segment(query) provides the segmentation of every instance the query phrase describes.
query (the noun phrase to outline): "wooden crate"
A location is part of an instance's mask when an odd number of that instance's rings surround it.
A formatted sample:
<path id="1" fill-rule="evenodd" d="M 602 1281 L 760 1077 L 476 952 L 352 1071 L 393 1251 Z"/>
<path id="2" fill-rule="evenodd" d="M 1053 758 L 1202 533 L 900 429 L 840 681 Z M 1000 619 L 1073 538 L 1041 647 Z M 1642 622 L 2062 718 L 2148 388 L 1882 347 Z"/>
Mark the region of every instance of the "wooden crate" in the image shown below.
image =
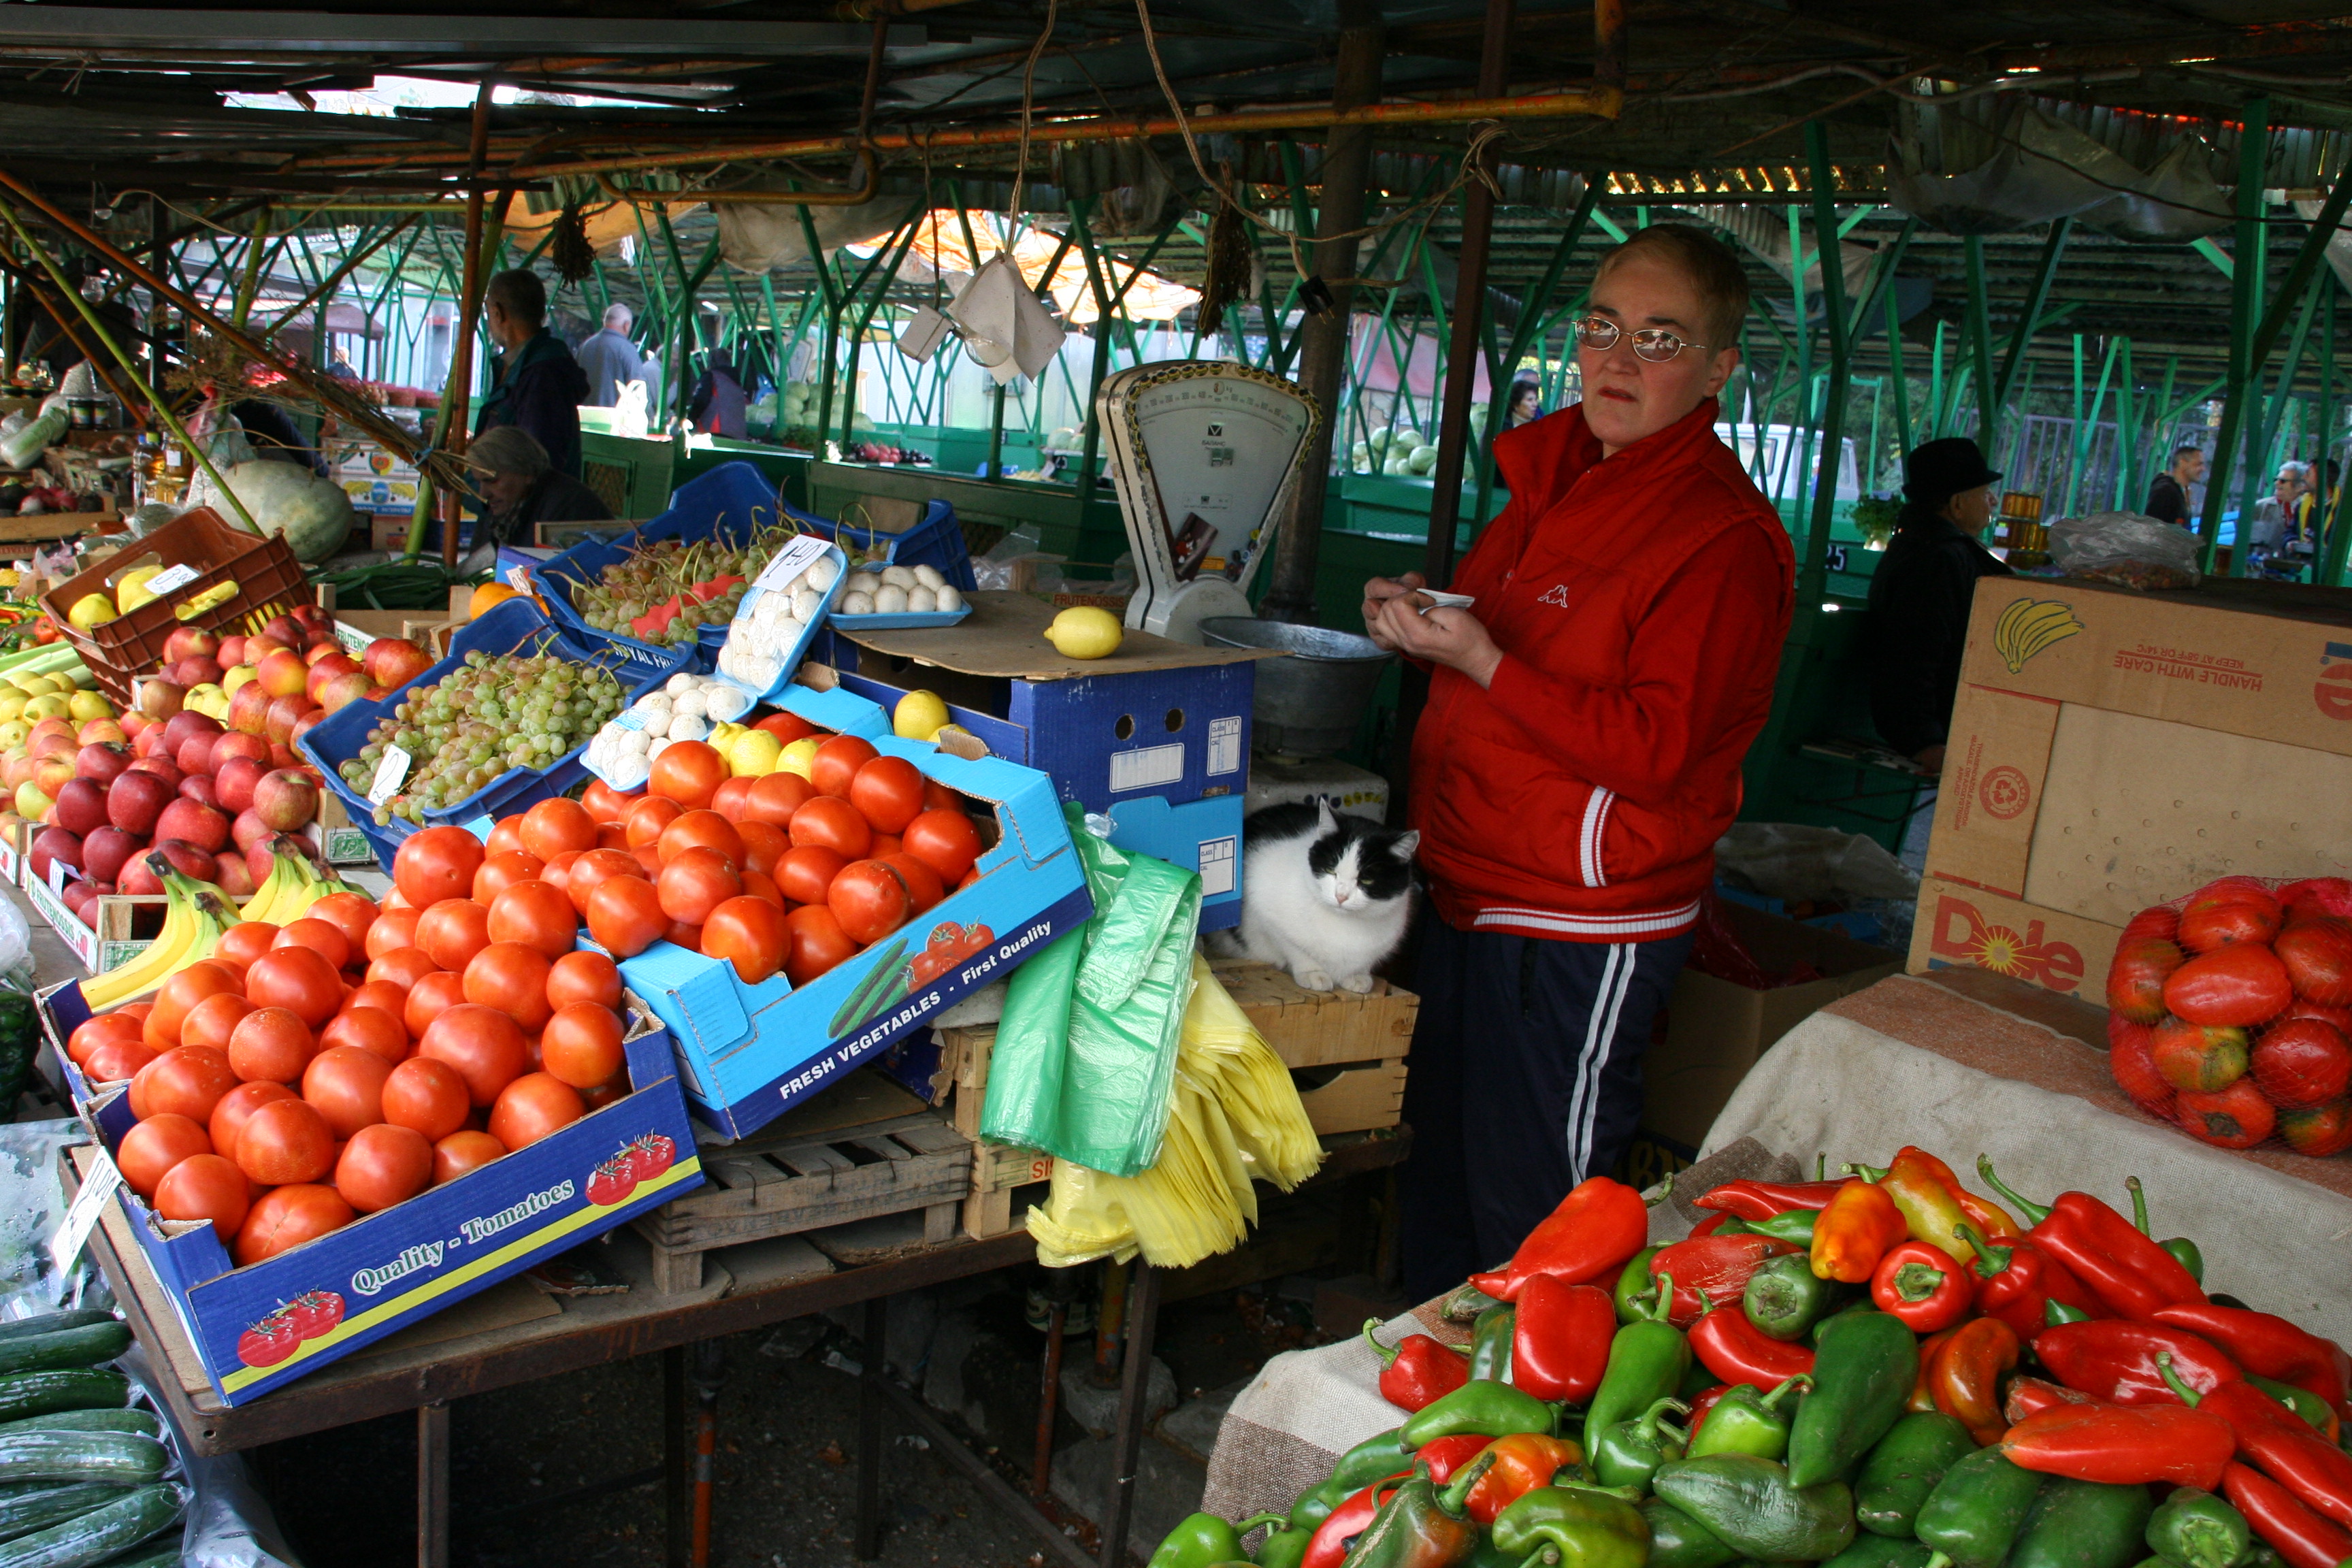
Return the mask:
<path id="1" fill-rule="evenodd" d="M 1326 1081 L 1310 1089 L 1302 1084 L 1301 1101 L 1318 1137 L 1390 1128 L 1400 1124 L 1408 1063 L 1402 1058 L 1342 1067 Z M 1309 1076 L 1319 1079 L 1330 1070 L 1327 1068 Z"/>
<path id="2" fill-rule="evenodd" d="M 984 1238 L 1005 1233 L 1015 1226 L 1013 1202 L 1015 1188 L 1051 1180 L 1055 1165 L 1054 1156 L 1034 1151 L 980 1140 L 976 1146 L 971 1191 L 963 1205 L 963 1227 L 967 1237 Z"/>
<path id="3" fill-rule="evenodd" d="M 934 1112 L 928 1111 L 815 1132 L 788 1131 L 701 1152 L 708 1185 L 632 1222 L 654 1250 L 656 1290 L 669 1293 L 698 1289 L 706 1251 L 911 1210 L 923 1210 L 923 1240 L 935 1243 L 950 1240 L 959 1222 L 959 1207 L 971 1194 L 974 1146 Z"/>
<path id="4" fill-rule="evenodd" d="M 1265 964 L 1217 960 L 1211 969 L 1285 1064 L 1292 1068 L 1388 1060 L 1407 1055 L 1420 1005 L 1418 996 L 1376 980 L 1371 994 L 1360 994 L 1340 991 L 1320 994 L 1301 988 L 1285 971 Z"/>

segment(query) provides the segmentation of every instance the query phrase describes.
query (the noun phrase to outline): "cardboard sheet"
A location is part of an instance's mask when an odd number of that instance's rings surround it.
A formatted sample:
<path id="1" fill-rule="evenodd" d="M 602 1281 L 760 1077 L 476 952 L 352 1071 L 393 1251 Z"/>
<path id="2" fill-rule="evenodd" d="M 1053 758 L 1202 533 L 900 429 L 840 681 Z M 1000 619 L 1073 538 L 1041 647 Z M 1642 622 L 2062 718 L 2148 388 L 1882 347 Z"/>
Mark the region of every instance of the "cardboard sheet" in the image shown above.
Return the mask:
<path id="1" fill-rule="evenodd" d="M 973 614 L 953 627 L 844 633 L 860 645 L 880 653 L 974 676 L 1041 680 L 1223 665 L 1286 656 L 1276 650 L 1208 647 L 1177 642 L 1129 628 L 1119 651 L 1102 659 L 1082 660 L 1064 657 L 1045 637 L 1044 633 L 1059 611 L 1028 594 L 982 590 L 968 596 Z"/>

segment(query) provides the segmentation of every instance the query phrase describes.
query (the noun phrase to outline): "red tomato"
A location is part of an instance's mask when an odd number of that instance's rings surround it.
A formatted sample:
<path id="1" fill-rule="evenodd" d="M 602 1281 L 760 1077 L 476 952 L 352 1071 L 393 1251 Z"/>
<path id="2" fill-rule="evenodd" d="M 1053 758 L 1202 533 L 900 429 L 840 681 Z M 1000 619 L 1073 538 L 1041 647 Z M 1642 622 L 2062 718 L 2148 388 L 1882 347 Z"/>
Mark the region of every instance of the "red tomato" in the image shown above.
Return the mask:
<path id="1" fill-rule="evenodd" d="M 496 820 L 485 845 L 488 856 L 494 857 L 521 850 L 523 847 L 520 832 L 520 814 L 512 814 Z"/>
<path id="2" fill-rule="evenodd" d="M 630 853 L 637 862 L 639 868 L 638 874 L 649 879 L 657 876 L 662 863 L 656 844 L 637 845 Z"/>
<path id="3" fill-rule="evenodd" d="M 284 1007 L 257 1008 L 241 1019 L 233 1032 L 226 1054 L 235 1077 L 242 1080 L 289 1084 L 298 1081 L 317 1048 L 311 1030 L 300 1016 Z"/>
<path id="4" fill-rule="evenodd" d="M 404 1011 L 407 988 L 383 980 L 369 980 L 362 983 L 346 996 L 340 1010 L 342 1015 L 360 1008 L 373 1008 L 400 1017 Z"/>
<path id="5" fill-rule="evenodd" d="M 2298 997 L 2325 1005 L 2340 1007 L 2352 1004 L 2352 921 L 2323 913 L 2307 913 L 2279 935 L 2273 945 Z"/>
<path id="6" fill-rule="evenodd" d="M 861 813 L 846 800 L 822 795 L 810 801 L 795 814 L 788 829 L 790 840 L 796 847 L 818 847 L 831 849 L 847 860 L 864 858 L 871 845 L 872 828 Z"/>
<path id="7" fill-rule="evenodd" d="M 774 879 L 782 894 L 795 904 L 823 905 L 833 880 L 848 863 L 846 858 L 829 848 L 814 845 L 793 847 L 780 859 Z"/>
<path id="8" fill-rule="evenodd" d="M 226 1244 L 235 1237 L 249 1209 L 251 1187 L 248 1179 L 232 1161 L 216 1153 L 201 1153 L 179 1161 L 157 1182 L 153 1207 L 163 1218 L 179 1221 L 211 1221 L 217 1237 Z"/>
<path id="9" fill-rule="evenodd" d="M 567 894 L 571 868 L 579 859 L 583 852 L 566 850 L 549 859 L 541 875 L 541 879 Z"/>
<path id="10" fill-rule="evenodd" d="M 234 1152 L 244 1126 L 255 1110 L 274 1100 L 298 1099 L 291 1089 L 279 1083 L 257 1080 L 240 1083 L 219 1100 L 206 1129 L 210 1151 Z"/>
<path id="11" fill-rule="evenodd" d="M 352 954 L 373 957 L 366 945 L 375 921 L 381 917 L 378 906 L 363 896 L 356 893 L 334 893 L 317 900 L 307 911 L 309 917 L 329 921 L 344 933 Z"/>
<path id="12" fill-rule="evenodd" d="M 845 934 L 861 946 L 875 942 L 904 923 L 912 910 L 908 886 L 895 868 L 881 861 L 863 860 L 853 863 L 833 880 L 826 901 Z"/>
<path id="13" fill-rule="evenodd" d="M 2176 1017 L 2168 1017 L 2151 1031 L 2150 1050 L 2159 1074 L 2176 1089 L 2208 1090 L 2222 1088 L 2245 1074 L 2249 1058 L 2248 1032 L 2237 1026 L 2196 1025 Z"/>
<path id="14" fill-rule="evenodd" d="M 764 823 L 781 828 L 788 825 L 793 814 L 817 793 L 809 781 L 794 773 L 781 771 L 757 777 L 746 803 L 743 821 Z"/>
<path id="15" fill-rule="evenodd" d="M 778 711 L 763 716 L 752 727 L 775 734 L 782 745 L 789 745 L 794 741 L 820 733 L 816 726 L 796 714 L 786 711 Z"/>
<path id="16" fill-rule="evenodd" d="M 380 1094 L 394 1064 L 371 1050 L 347 1046 L 323 1048 L 304 1071 L 301 1096 L 319 1110 L 338 1140 L 348 1140 L 361 1128 L 383 1120 Z"/>
<path id="17" fill-rule="evenodd" d="M 499 895 L 488 910 L 487 931 L 490 943 L 528 945 L 551 961 L 575 949 L 580 915 L 566 892 L 543 880 L 516 884 Z"/>
<path id="18" fill-rule="evenodd" d="M 2237 942 L 2269 942 L 2279 933 L 2284 914 L 2277 901 L 2265 892 L 2249 894 L 2233 890 L 2231 895 L 2218 899 L 2200 894 L 2191 898 L 2180 913 L 2177 940 L 2181 947 L 2200 954 Z"/>
<path id="19" fill-rule="evenodd" d="M 597 779 L 592 779 L 581 796 L 581 804 L 595 825 L 618 823 L 631 804 L 643 797 L 642 792 L 621 792 Z"/>
<path id="20" fill-rule="evenodd" d="M 471 900 L 486 908 L 500 891 L 520 882 L 541 879 L 545 865 L 545 858 L 523 850 L 514 850 L 491 856 L 477 872 L 467 895 Z"/>
<path id="21" fill-rule="evenodd" d="M 762 821 L 747 821 L 737 825 L 741 848 L 736 858 L 740 868 L 746 871 L 756 871 L 772 878 L 777 864 L 792 846 L 783 826 Z"/>
<path id="22" fill-rule="evenodd" d="M 209 995 L 237 993 L 241 988 L 236 971 L 227 966 L 206 959 L 173 973 L 158 991 L 155 1003 L 143 1026 L 143 1042 L 159 1054 L 181 1044 L 182 1025 L 194 1007 Z"/>
<path id="23" fill-rule="evenodd" d="M 962 814 L 966 808 L 966 801 L 960 794 L 937 781 L 927 777 L 925 783 L 925 805 L 927 810 L 935 809 L 951 810 Z"/>
<path id="24" fill-rule="evenodd" d="M 687 809 L 676 801 L 658 795 L 648 795 L 633 805 L 623 821 L 629 848 L 656 843 L 663 830 Z"/>
<path id="25" fill-rule="evenodd" d="M 649 796 L 671 799 L 688 810 L 707 806 L 729 773 L 727 763 L 715 748 L 700 741 L 678 741 L 667 747 L 653 760 L 647 786 Z"/>
<path id="26" fill-rule="evenodd" d="M 460 973 L 475 953 L 489 943 L 488 908 L 468 899 L 449 899 L 427 908 L 418 921 L 417 943 L 439 968 Z"/>
<path id="27" fill-rule="evenodd" d="M 786 907 L 786 900 L 772 878 L 756 871 L 746 869 L 742 875 L 745 896 L 760 899 L 773 905 L 781 911 Z"/>
<path id="28" fill-rule="evenodd" d="M 904 848 L 903 840 L 899 835 L 877 831 L 872 836 L 866 858 L 882 859 L 902 853 Z"/>
<path id="29" fill-rule="evenodd" d="M 382 1087 L 381 1102 L 385 1121 L 418 1131 L 432 1142 L 463 1129 L 472 1106 L 465 1078 L 447 1062 L 416 1056 L 394 1067 Z"/>
<path id="30" fill-rule="evenodd" d="M 446 1062 L 464 1077 L 472 1104 L 491 1106 L 504 1089 L 525 1070 L 526 1053 L 522 1032 L 511 1017 L 487 1006 L 467 1004 L 450 1007 L 431 1022 L 420 1042 L 419 1056 Z"/>
<path id="31" fill-rule="evenodd" d="M 628 841 L 625 830 L 619 822 L 600 824 L 598 833 L 598 848 L 628 848 Z"/>
<path id="32" fill-rule="evenodd" d="M 670 923 L 653 883 L 640 877 L 614 876 L 599 885 L 588 902 L 587 923 L 592 939 L 619 959 L 635 956 L 662 938 Z"/>
<path id="33" fill-rule="evenodd" d="M 423 978 L 409 992 L 402 1018 L 412 1037 L 421 1041 L 433 1022 L 449 1009 L 465 1001 L 462 976 L 439 970 Z"/>
<path id="34" fill-rule="evenodd" d="M 973 822 L 961 811 L 932 808 L 920 813 L 904 828 L 905 851 L 929 863 L 947 883 L 954 883 L 971 869 L 982 851 L 982 839 Z"/>
<path id="35" fill-rule="evenodd" d="M 537 1030 L 548 1021 L 551 1011 L 545 994 L 551 965 L 547 956 L 536 948 L 518 942 L 493 942 L 480 951 L 467 965 L 463 976 L 465 1000 L 505 1013 L 524 1030 Z"/>
<path id="36" fill-rule="evenodd" d="M 573 864 L 565 889 L 577 913 L 584 919 L 590 899 L 601 882 L 614 876 L 643 877 L 646 870 L 630 851 L 601 847 L 584 854 Z"/>
<path id="37" fill-rule="evenodd" d="M 226 931 L 216 943 L 211 961 L 230 966 L 241 976 L 254 961 L 271 949 L 278 926 L 265 921 L 246 921 Z"/>
<path id="38" fill-rule="evenodd" d="M 2314 1157 L 2330 1157 L 2352 1148 L 2352 1100 L 2339 1099 L 2315 1108 L 2280 1110 L 2275 1125 L 2279 1136 L 2297 1152 Z"/>
<path id="39" fill-rule="evenodd" d="M 517 1078 L 499 1094 L 490 1115 L 488 1131 L 509 1150 L 519 1149 L 579 1120 L 586 1111 L 577 1089 L 543 1070 Z"/>
<path id="40" fill-rule="evenodd" d="M 2152 1026 L 2161 1021 L 2168 1012 L 2162 993 L 2165 979 L 2184 962 L 2185 955 L 2173 942 L 2155 936 L 2126 937 L 2118 942 L 2106 985 L 2106 1000 L 2111 1010 L 2134 1022 Z"/>
<path id="41" fill-rule="evenodd" d="M 331 968 L 340 971 L 349 963 L 354 950 L 341 928 L 324 920 L 304 916 L 283 927 L 273 940 L 273 951 L 295 947 L 308 948 L 324 957 Z"/>
<path id="42" fill-rule="evenodd" d="M 403 948 L 414 947 L 414 935 L 419 914 L 414 910 L 384 910 L 368 929 L 363 945 L 365 955 L 371 960 L 381 958 L 384 953 Z"/>
<path id="43" fill-rule="evenodd" d="M 123 1134 L 114 1157 L 124 1181 L 136 1194 L 152 1204 L 159 1183 L 166 1173 L 184 1159 L 214 1152 L 205 1129 L 188 1117 L 167 1113 L 136 1123 Z"/>
<path id="44" fill-rule="evenodd" d="M 524 814 L 520 827 L 523 847 L 544 862 L 565 851 L 583 851 L 595 847 L 596 820 L 582 803 L 561 797 L 536 803 Z"/>
<path id="45" fill-rule="evenodd" d="M 2224 1148 L 2247 1149 L 2260 1143 L 2274 1131 L 2278 1112 L 2250 1079 L 2242 1079 L 2221 1089 L 2207 1091 L 2184 1090 L 2178 1098 L 2176 1115 L 2179 1125 L 2200 1140 Z"/>
<path id="46" fill-rule="evenodd" d="M 2189 959 L 2167 977 L 2161 989 L 2165 1002 L 2176 1016 L 2203 1026 L 2250 1026 L 2268 1022 L 2284 1010 L 2294 998 L 2286 968 L 2268 945 L 2254 942 L 2233 942 Z"/>
<path id="47" fill-rule="evenodd" d="M 411 906 L 421 910 L 444 899 L 465 897 L 470 890 L 475 874 L 488 857 L 484 844 L 464 829 L 454 826 L 431 826 L 420 830 L 403 840 L 394 855 L 394 874 L 396 887 Z"/>
<path id="48" fill-rule="evenodd" d="M 731 824 L 742 820 L 755 780 L 750 776 L 735 776 L 723 781 L 713 795 L 709 807 Z"/>
<path id="49" fill-rule="evenodd" d="M 299 1184 L 277 1188 L 256 1200 L 236 1235 L 233 1257 L 241 1268 L 264 1261 L 353 1222 L 356 1213 L 331 1186 Z"/>
<path id="50" fill-rule="evenodd" d="M 87 1020 L 70 1033 L 67 1047 L 68 1058 L 79 1067 L 98 1045 L 108 1040 L 142 1041 L 144 1026 L 141 1021 L 115 1013 L 103 1015 Z"/>
<path id="51" fill-rule="evenodd" d="M 239 1131 L 234 1155 L 236 1165 L 251 1179 L 266 1187 L 317 1181 L 331 1171 L 336 1137 L 320 1110 L 308 1100 L 290 1097 L 268 1100 L 253 1109 Z"/>
<path id="52" fill-rule="evenodd" d="M 609 1007 L 592 1002 L 575 1002 L 558 1010 L 549 1023 L 540 1041 L 545 1072 L 581 1090 L 593 1088 L 611 1079 L 625 1066 L 624 1032 L 620 1016 Z"/>
<path id="53" fill-rule="evenodd" d="M 870 743 L 854 736 L 837 735 L 820 744 L 810 765 L 810 780 L 821 795 L 846 798 L 856 772 L 879 754 Z"/>
<path id="54" fill-rule="evenodd" d="M 923 776 L 911 762 L 893 756 L 875 758 L 859 768 L 851 782 L 847 796 L 877 832 L 899 835 L 922 809 Z"/>
<path id="55" fill-rule="evenodd" d="M 503 1157 L 509 1151 L 487 1131 L 464 1130 L 447 1135 L 435 1142 L 432 1184 L 436 1186 L 456 1179 Z"/>
<path id="56" fill-rule="evenodd" d="M 210 1047 L 226 1053 L 236 1026 L 255 1009 L 242 995 L 232 992 L 218 994 L 204 998 L 188 1013 L 181 1026 L 179 1044 Z"/>
<path id="57" fill-rule="evenodd" d="M 2251 1071 L 2257 1085 L 2269 1099 L 2283 1109 L 2312 1109 L 2344 1096 L 2352 1083 L 2352 1046 L 2334 1026 L 2313 1017 L 2288 1017 L 2267 1027 L 2251 1053 Z"/>
<path id="58" fill-rule="evenodd" d="M 99 1043 L 82 1065 L 85 1075 L 93 1084 L 109 1084 L 130 1079 L 158 1055 L 145 1046 L 143 1039 L 134 1037 L 130 1039 L 108 1038 Z"/>
<path id="59" fill-rule="evenodd" d="M 580 950 L 559 958 L 551 966 L 546 990 L 550 1005 L 560 1010 L 575 1003 L 589 1002 L 616 1011 L 622 1005 L 622 979 L 614 961 L 604 954 Z"/>
<path id="60" fill-rule="evenodd" d="M 910 854 L 899 853 L 882 858 L 884 862 L 897 871 L 907 889 L 911 903 L 911 914 L 921 914 L 936 905 L 945 897 L 945 887 L 939 872 L 927 862 Z"/>
<path id="61" fill-rule="evenodd" d="M 858 945 L 848 937 L 828 906 L 814 904 L 790 911 L 785 918 L 790 938 L 785 972 L 795 987 L 807 984 L 856 953 Z"/>
<path id="62" fill-rule="evenodd" d="M 674 921 L 667 927 L 662 940 L 692 952 L 701 952 L 701 927 Z"/>
<path id="63" fill-rule="evenodd" d="M 364 974 L 368 982 L 381 981 L 394 985 L 405 993 L 425 977 L 441 969 L 421 948 L 410 947 L 392 950 L 375 956 Z"/>
<path id="64" fill-rule="evenodd" d="M 656 843 L 656 851 L 665 865 L 688 848 L 705 847 L 716 850 L 740 868 L 743 856 L 742 841 L 735 825 L 716 812 L 707 809 L 688 811 L 665 827 Z"/>
<path id="65" fill-rule="evenodd" d="M 404 1060 L 412 1054 L 412 1040 L 405 1027 L 404 1012 L 394 1012 L 376 1007 L 348 1009 L 331 1020 L 319 1037 L 322 1052 L 342 1047 L 360 1049 L 383 1059 L 388 1067 Z"/>
<path id="66" fill-rule="evenodd" d="M 152 1114 L 177 1113 L 205 1124 L 221 1097 L 236 1086 L 237 1079 L 224 1052 L 191 1045 L 162 1052 L 132 1077 L 128 1093 L 133 1116 L 142 1121 Z"/>
<path id="67" fill-rule="evenodd" d="M 276 948 L 255 963 L 247 972 L 245 984 L 247 997 L 258 1007 L 286 1007 L 315 1029 L 334 1016 L 343 997 L 343 983 L 334 965 L 314 949 L 297 947 Z"/>
<path id="68" fill-rule="evenodd" d="M 782 966 L 788 943 L 784 912 L 779 905 L 755 897 L 738 897 L 718 904 L 704 925 L 701 951 L 710 957 L 730 960 L 742 984 L 756 984 L 776 973 Z"/>
<path id="69" fill-rule="evenodd" d="M 358 1213 L 371 1213 L 390 1207 L 423 1191 L 430 1183 L 434 1162 L 433 1143 L 415 1130 L 388 1123 L 378 1123 L 362 1128 L 352 1136 L 334 1169 L 334 1186 L 338 1194 Z"/>
<path id="70" fill-rule="evenodd" d="M 667 916 L 673 921 L 699 927 L 719 903 L 742 894 L 742 883 L 734 861 L 716 849 L 698 847 L 679 850 L 662 868 L 656 882 L 657 901 Z"/>

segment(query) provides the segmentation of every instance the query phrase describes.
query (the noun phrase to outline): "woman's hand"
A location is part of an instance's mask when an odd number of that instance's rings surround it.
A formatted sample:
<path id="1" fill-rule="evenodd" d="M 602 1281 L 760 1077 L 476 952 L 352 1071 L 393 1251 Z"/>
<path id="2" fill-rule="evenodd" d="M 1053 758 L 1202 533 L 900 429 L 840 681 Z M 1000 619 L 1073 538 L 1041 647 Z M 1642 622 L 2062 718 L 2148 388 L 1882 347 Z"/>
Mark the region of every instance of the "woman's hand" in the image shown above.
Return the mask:
<path id="1" fill-rule="evenodd" d="M 1386 651 L 1398 651 L 1397 645 L 1387 639 L 1381 628 L 1380 616 L 1383 605 L 1394 598 L 1410 598 L 1425 587 L 1425 580 L 1420 573 L 1409 572 L 1397 579 L 1377 577 L 1367 581 L 1361 612 L 1368 637 Z"/>
<path id="2" fill-rule="evenodd" d="M 1377 616 L 1367 615 L 1371 637 L 1382 647 L 1459 671 L 1484 688 L 1489 685 L 1503 656 L 1482 623 L 1467 610 L 1453 607 L 1416 608 L 1414 595 L 1392 594 L 1379 605 Z"/>

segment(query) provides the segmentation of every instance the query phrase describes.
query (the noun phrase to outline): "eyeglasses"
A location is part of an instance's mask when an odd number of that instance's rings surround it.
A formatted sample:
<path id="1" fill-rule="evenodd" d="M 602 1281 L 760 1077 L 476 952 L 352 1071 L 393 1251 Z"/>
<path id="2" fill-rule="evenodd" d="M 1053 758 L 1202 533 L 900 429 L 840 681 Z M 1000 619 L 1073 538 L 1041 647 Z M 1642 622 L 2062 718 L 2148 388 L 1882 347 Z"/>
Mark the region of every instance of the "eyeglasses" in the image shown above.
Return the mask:
<path id="1" fill-rule="evenodd" d="M 1688 342 L 1664 329 L 1649 328 L 1633 331 L 1630 336 L 1635 354 L 1645 362 L 1659 363 L 1670 362 L 1686 348 L 1706 351 L 1708 345 Z M 1623 331 L 1617 323 L 1601 317 L 1590 316 L 1574 321 L 1572 327 L 1580 345 L 1601 353 L 1614 348 Z"/>

